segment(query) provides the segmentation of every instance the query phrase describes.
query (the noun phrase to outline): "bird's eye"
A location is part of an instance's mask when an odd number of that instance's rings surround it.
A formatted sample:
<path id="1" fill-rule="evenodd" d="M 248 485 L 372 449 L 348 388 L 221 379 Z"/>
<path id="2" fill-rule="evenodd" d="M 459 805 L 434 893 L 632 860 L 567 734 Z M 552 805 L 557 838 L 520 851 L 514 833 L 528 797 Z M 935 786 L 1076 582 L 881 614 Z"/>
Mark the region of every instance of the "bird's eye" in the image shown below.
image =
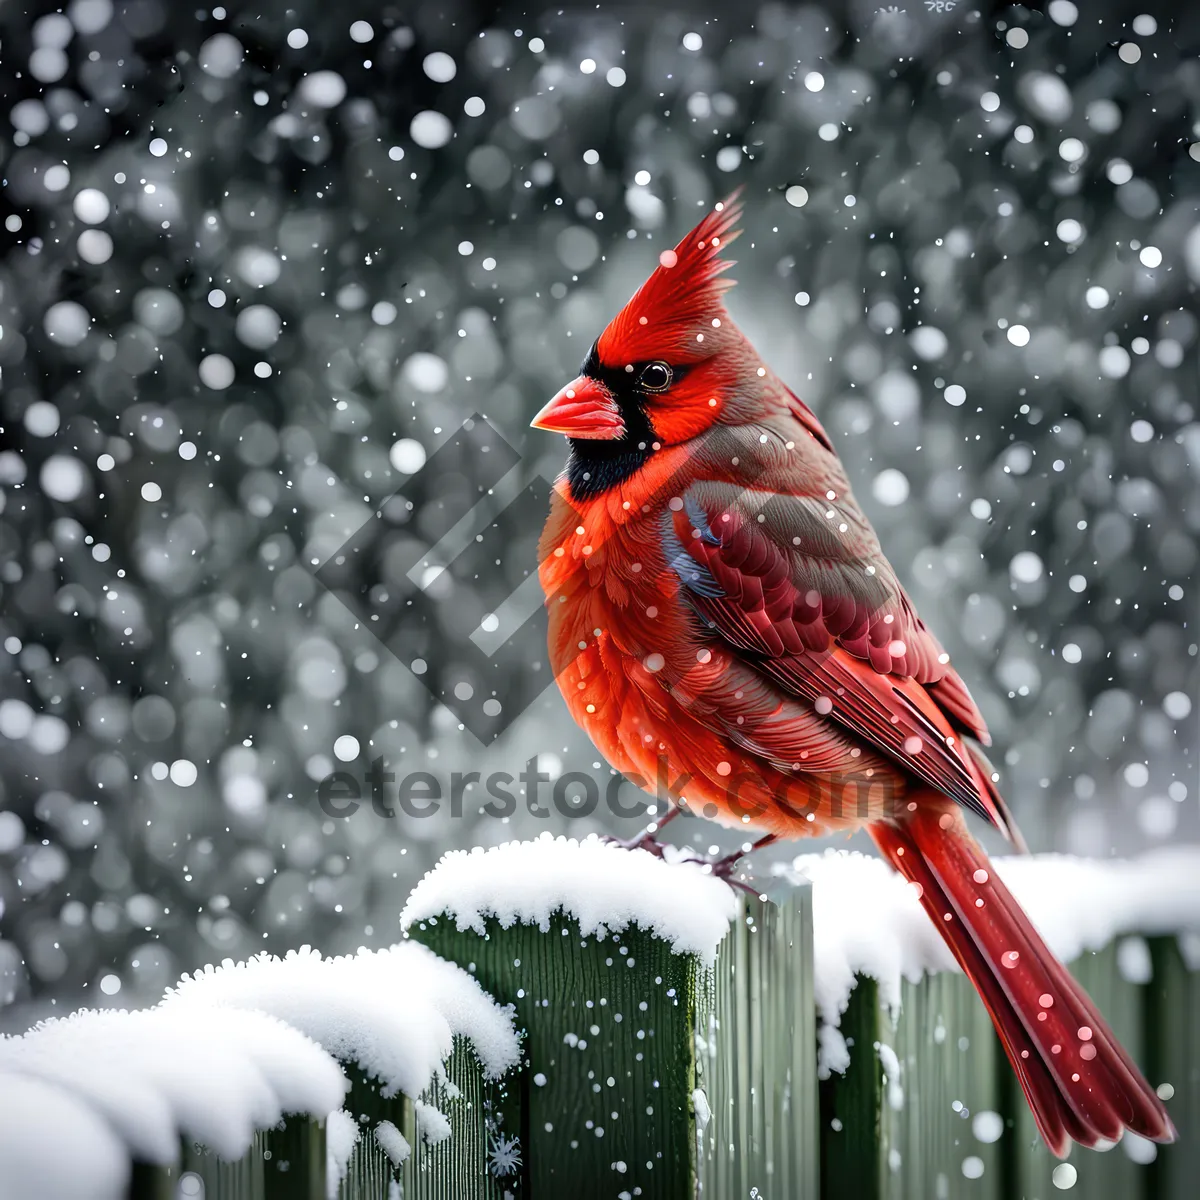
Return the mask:
<path id="1" fill-rule="evenodd" d="M 645 391 L 658 392 L 664 390 L 670 385 L 672 378 L 671 368 L 665 363 L 657 361 L 651 363 L 644 367 L 639 377 L 639 384 Z"/>

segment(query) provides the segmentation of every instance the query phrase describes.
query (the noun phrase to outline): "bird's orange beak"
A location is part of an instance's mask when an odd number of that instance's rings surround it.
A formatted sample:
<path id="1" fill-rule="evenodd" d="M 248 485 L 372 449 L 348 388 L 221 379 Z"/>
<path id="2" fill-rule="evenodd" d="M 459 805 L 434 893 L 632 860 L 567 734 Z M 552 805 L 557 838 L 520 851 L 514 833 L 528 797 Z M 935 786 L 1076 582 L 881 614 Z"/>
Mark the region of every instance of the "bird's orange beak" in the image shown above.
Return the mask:
<path id="1" fill-rule="evenodd" d="M 555 395 L 531 421 L 532 427 L 561 434 L 578 439 L 615 440 L 625 433 L 625 424 L 613 394 L 604 384 L 588 376 L 581 375 Z"/>

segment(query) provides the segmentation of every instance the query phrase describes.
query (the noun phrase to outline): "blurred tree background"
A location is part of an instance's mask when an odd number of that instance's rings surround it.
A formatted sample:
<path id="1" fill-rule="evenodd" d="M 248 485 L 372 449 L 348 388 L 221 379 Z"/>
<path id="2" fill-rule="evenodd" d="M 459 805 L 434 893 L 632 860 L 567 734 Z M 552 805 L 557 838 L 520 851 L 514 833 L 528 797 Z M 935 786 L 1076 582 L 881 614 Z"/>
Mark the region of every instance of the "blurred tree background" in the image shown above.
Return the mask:
<path id="1" fill-rule="evenodd" d="M 1195 586 L 1200 525 L 1197 289 L 1200 271 L 1200 8 L 1153 0 L 990 6 L 951 0 L 845 4 L 516 6 L 299 0 L 202 7 L 159 0 L 0 1 L 0 222 L 0 768 L 0 1024 L 13 1029 L 65 1002 L 129 1004 L 152 1000 L 180 969 L 310 941 L 329 952 L 395 940 L 402 897 L 443 850 L 548 830 L 632 829 L 639 822 L 530 813 L 519 785 L 511 820 L 480 814 L 481 789 L 427 817 L 329 819 L 317 805 L 317 784 L 333 770 L 482 770 L 607 773 L 550 689 L 486 747 L 430 692 L 421 670 L 452 674 L 444 650 L 519 587 L 535 566 L 536 522 L 519 522 L 486 576 L 464 582 L 423 562 L 434 622 L 390 654 L 312 574 L 401 487 L 406 500 L 379 550 L 380 588 L 401 588 L 447 501 L 471 492 L 471 473 L 420 470 L 473 412 L 485 413 L 522 458 L 496 489 L 498 506 L 562 466 L 562 440 L 527 430 L 530 415 L 570 377 L 604 323 L 707 206 L 740 183 L 748 206 L 730 310 L 767 358 L 820 415 L 918 608 L 952 653 L 990 722 L 1005 789 L 1033 846 L 1101 856 L 1197 835 Z M 716 830 L 691 821 L 682 833 L 706 848 Z"/>

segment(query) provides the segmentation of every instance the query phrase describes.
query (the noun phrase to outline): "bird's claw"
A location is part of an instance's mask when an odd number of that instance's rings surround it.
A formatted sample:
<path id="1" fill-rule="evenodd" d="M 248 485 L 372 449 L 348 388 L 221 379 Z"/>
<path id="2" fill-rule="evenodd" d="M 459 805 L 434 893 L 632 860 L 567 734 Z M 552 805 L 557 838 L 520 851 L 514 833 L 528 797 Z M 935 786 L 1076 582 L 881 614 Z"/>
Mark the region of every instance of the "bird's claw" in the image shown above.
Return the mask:
<path id="1" fill-rule="evenodd" d="M 620 838 L 613 835 L 603 835 L 601 839 L 605 843 L 627 850 L 642 850 L 662 860 L 665 856 L 665 844 L 659 841 L 647 830 L 631 838 Z"/>
<path id="2" fill-rule="evenodd" d="M 673 807 L 632 838 L 624 839 L 611 835 L 603 835 L 602 841 L 629 850 L 642 850 L 661 859 L 665 859 L 665 844 L 657 840 L 655 835 L 680 814 L 680 808 Z"/>
<path id="3" fill-rule="evenodd" d="M 748 853 L 766 846 L 776 840 L 776 836 L 769 833 L 753 844 L 719 858 L 707 859 L 683 859 L 683 861 L 692 861 L 706 873 L 723 880 L 731 887 L 739 889 L 752 897 L 759 894 L 751 885 L 732 877 Z M 648 827 L 632 838 L 624 839 L 611 835 L 603 835 L 602 841 L 626 850 L 642 850 L 665 861 L 667 845 L 657 840 L 655 834 L 679 813 L 679 809 L 672 809 L 662 819 Z"/>
<path id="4" fill-rule="evenodd" d="M 717 878 L 721 879 L 731 887 L 741 890 L 751 896 L 758 897 L 758 892 L 745 882 L 732 878 L 745 856 L 744 852 L 739 851 L 714 860 L 709 860 L 705 865 L 706 872 Z"/>

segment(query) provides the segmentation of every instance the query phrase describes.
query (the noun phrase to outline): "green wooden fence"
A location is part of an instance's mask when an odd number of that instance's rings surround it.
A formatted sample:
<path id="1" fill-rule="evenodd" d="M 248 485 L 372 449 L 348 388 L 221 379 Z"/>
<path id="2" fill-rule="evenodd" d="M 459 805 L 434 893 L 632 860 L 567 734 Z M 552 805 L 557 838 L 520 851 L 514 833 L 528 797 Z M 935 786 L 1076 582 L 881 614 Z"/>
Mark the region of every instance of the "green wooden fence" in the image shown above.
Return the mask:
<path id="1" fill-rule="evenodd" d="M 946 973 L 904 985 L 901 1015 L 895 1023 L 881 1006 L 873 980 L 860 980 L 840 1027 L 851 1044 L 850 1069 L 821 1083 L 821 1196 L 899 1199 L 932 1196 L 986 1200 L 1048 1200 L 1066 1189 L 1090 1200 L 1171 1200 L 1194 1196 L 1200 1169 L 1200 977 L 1186 968 L 1174 937 L 1158 937 L 1147 943 L 1153 973 L 1143 982 L 1128 979 L 1118 967 L 1118 944 L 1075 960 L 1070 969 L 1100 1004 L 1115 1032 L 1166 1097 L 1181 1138 L 1170 1146 L 1154 1146 L 1128 1134 L 1124 1144 L 1102 1152 L 1074 1146 L 1065 1164 L 1054 1158 L 1038 1137 L 1033 1120 L 981 1003 L 963 975 Z"/>
<path id="2" fill-rule="evenodd" d="M 173 1167 L 135 1164 L 128 1195 L 136 1200 L 205 1196 L 210 1200 L 401 1200 L 686 1200 L 806 1200 L 826 1197 L 1045 1200 L 1065 1189 L 1091 1199 L 1173 1200 L 1194 1194 L 1200 1171 L 1200 976 L 1187 965 L 1174 936 L 1106 948 L 1073 964 L 1123 1040 L 1168 1100 L 1182 1140 L 1169 1148 L 1132 1141 L 1103 1153 L 1076 1148 L 1062 1165 L 1043 1148 L 982 1006 L 961 974 L 943 973 L 905 984 L 898 1021 L 882 1007 L 874 980 L 859 979 L 840 1025 L 851 1055 L 848 1070 L 817 1082 L 811 890 L 804 884 L 767 901 L 746 896 L 710 967 L 637 926 L 584 937 L 576 920 L 560 912 L 546 930 L 520 923 L 459 930 L 452 919 L 426 918 L 409 935 L 466 970 L 502 1005 L 512 1004 L 523 1036 L 521 1064 L 501 1080 L 488 1080 L 465 1039 L 457 1039 L 444 1073 L 423 1096 L 388 1098 L 355 1066 L 343 1112 L 326 1123 L 299 1115 L 259 1134 L 249 1153 L 233 1164 L 186 1143 Z M 427 1103 L 445 1115 L 450 1127 L 431 1139 L 422 1118 Z M 351 1121 L 358 1138 L 341 1168 L 329 1164 Z"/>

